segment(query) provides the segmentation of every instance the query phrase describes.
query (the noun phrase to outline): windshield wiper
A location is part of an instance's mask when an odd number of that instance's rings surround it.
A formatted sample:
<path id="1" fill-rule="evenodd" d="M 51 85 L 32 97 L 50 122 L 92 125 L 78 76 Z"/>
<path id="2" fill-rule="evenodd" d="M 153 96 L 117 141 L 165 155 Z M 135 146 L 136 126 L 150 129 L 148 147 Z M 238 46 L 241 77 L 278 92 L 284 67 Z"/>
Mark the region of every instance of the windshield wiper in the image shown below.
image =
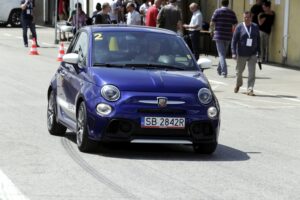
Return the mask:
<path id="1" fill-rule="evenodd" d="M 124 64 L 124 66 L 129 67 L 140 67 L 148 69 L 166 69 L 166 70 L 168 69 L 184 71 L 185 69 L 180 67 L 171 65 L 167 65 L 151 63 L 143 63 L 145 64 L 137 63 L 126 63 L 128 64 Z"/>
<path id="2" fill-rule="evenodd" d="M 123 68 L 124 66 L 124 64 L 119 64 L 105 63 L 94 63 L 93 66 L 102 67 L 114 67 Z"/>

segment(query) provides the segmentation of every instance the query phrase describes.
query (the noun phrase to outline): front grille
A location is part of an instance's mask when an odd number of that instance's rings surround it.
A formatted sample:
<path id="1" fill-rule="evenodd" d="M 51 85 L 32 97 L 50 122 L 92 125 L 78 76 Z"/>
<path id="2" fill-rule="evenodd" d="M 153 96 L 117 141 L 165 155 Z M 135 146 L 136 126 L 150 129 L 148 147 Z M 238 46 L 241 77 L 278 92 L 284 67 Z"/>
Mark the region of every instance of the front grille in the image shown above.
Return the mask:
<path id="1" fill-rule="evenodd" d="M 133 130 L 132 136 L 151 137 L 159 137 L 163 138 L 164 137 L 168 138 L 179 137 L 187 137 L 188 135 L 188 131 L 185 129 L 161 129 L 157 128 L 151 129 L 137 127 L 134 131 Z"/>
<path id="2" fill-rule="evenodd" d="M 171 115 L 185 115 L 186 113 L 186 111 L 185 110 L 177 109 L 138 109 L 139 114 L 140 113 L 147 114 L 154 114 Z"/>

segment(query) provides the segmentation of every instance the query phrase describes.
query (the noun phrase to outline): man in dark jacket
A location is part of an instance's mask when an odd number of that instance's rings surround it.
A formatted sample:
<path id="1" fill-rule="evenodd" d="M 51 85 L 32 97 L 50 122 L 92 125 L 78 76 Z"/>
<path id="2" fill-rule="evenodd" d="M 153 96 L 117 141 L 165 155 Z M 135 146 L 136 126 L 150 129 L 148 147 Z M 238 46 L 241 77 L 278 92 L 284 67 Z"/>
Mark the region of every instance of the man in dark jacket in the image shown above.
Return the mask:
<path id="1" fill-rule="evenodd" d="M 35 39 L 37 43 L 37 38 L 35 24 L 33 21 L 33 9 L 35 5 L 33 0 L 21 0 L 21 7 L 22 11 L 21 16 L 21 20 L 23 31 L 23 36 L 24 46 L 27 47 L 28 47 L 28 39 L 27 32 L 28 28 L 29 28 L 32 34 L 32 37 L 35 38 Z M 39 47 L 38 44 L 37 46 Z"/>
<path id="2" fill-rule="evenodd" d="M 255 82 L 255 73 L 257 58 L 260 53 L 260 41 L 259 28 L 257 24 L 251 22 L 251 13 L 247 11 L 243 14 L 244 21 L 237 26 L 233 35 L 232 43 L 231 48 L 232 46 L 232 57 L 237 60 L 236 71 L 237 80 L 236 81 L 236 87 L 233 89 L 236 94 L 239 90 L 239 89 L 243 84 L 243 79 L 242 75 L 247 62 L 248 64 L 248 85 L 247 94 L 250 96 L 255 96 L 253 90 Z"/>
<path id="3" fill-rule="evenodd" d="M 95 18 L 95 24 L 111 24 L 111 20 L 109 14 L 109 13 L 111 9 L 110 5 L 108 4 L 110 3 L 103 3 L 102 7 L 102 11 L 97 14 Z"/>
<path id="4" fill-rule="evenodd" d="M 160 11 L 157 17 L 158 27 L 170 30 L 175 32 L 179 32 L 178 31 L 182 33 L 182 19 L 181 14 L 176 4 L 176 0 L 169 0 L 169 4 L 163 7 Z"/>
<path id="5" fill-rule="evenodd" d="M 269 1 L 265 1 L 262 6 L 263 8 L 263 12 L 258 15 L 258 22 L 260 31 L 261 45 L 261 57 L 264 62 L 268 62 L 269 52 L 269 38 L 271 33 L 272 27 L 274 23 L 275 17 L 275 12 L 271 10 L 271 2 Z"/>

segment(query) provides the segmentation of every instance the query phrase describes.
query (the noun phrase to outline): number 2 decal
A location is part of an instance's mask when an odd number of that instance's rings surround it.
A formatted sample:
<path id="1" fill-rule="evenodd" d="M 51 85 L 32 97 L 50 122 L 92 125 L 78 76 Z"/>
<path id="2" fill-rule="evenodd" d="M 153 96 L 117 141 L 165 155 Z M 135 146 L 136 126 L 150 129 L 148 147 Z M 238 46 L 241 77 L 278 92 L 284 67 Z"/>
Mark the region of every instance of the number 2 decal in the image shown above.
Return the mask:
<path id="1" fill-rule="evenodd" d="M 103 36 L 102 33 L 95 33 L 94 35 L 94 39 L 97 41 L 98 40 L 103 40 Z"/>

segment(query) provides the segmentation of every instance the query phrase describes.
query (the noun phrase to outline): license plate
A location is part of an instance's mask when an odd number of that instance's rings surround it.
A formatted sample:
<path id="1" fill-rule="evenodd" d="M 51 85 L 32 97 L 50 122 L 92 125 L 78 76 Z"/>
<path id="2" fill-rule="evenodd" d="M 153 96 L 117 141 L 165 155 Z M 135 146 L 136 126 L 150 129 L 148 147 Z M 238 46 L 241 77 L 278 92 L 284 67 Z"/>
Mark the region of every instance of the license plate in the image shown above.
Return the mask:
<path id="1" fill-rule="evenodd" d="M 144 128 L 162 128 L 179 129 L 184 129 L 185 127 L 185 118 L 164 117 L 142 117 L 141 120 L 141 127 Z"/>

